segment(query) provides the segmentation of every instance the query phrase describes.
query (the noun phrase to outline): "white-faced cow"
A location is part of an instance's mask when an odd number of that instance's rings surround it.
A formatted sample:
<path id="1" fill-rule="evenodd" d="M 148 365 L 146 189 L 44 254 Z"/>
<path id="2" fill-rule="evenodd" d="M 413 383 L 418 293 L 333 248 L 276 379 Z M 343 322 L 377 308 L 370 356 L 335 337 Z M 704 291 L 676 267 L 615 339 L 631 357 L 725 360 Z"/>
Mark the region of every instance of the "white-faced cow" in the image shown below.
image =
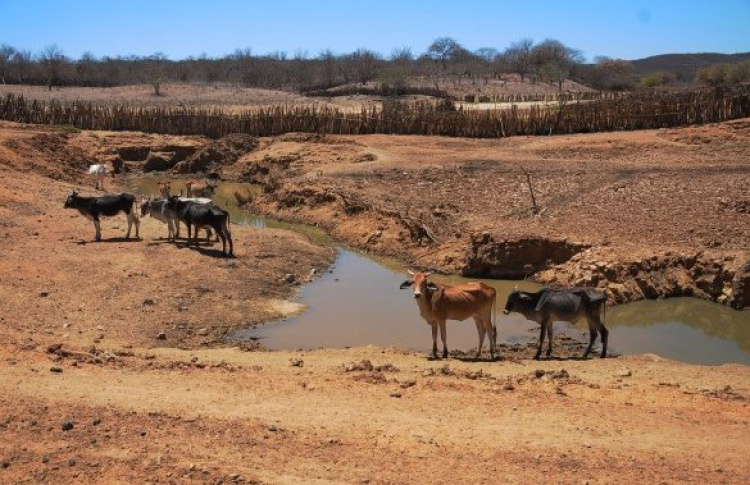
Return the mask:
<path id="1" fill-rule="evenodd" d="M 230 220 L 229 213 L 219 207 L 203 205 L 188 201 L 181 200 L 180 197 L 173 196 L 168 199 L 167 208 L 175 212 L 179 220 L 187 225 L 188 231 L 188 246 L 190 245 L 191 233 L 194 225 L 195 231 L 192 237 L 196 246 L 198 246 L 198 230 L 201 228 L 210 228 L 214 230 L 222 240 L 222 254 L 227 255 L 226 246 L 229 242 L 229 251 L 228 255 L 233 256 L 233 244 L 229 228 Z"/>
<path id="2" fill-rule="evenodd" d="M 103 190 L 104 179 L 107 172 L 106 166 L 102 164 L 94 164 L 89 167 L 89 174 L 93 176 L 95 180 L 95 189 Z"/>
<path id="3" fill-rule="evenodd" d="M 494 358 L 496 347 L 496 328 L 492 320 L 496 294 L 495 289 L 481 282 L 472 282 L 459 285 L 450 286 L 438 284 L 428 281 L 428 276 L 432 273 L 415 273 L 408 271 L 412 278 L 401 284 L 400 288 L 404 289 L 413 285 L 414 289 L 413 295 L 417 302 L 421 316 L 432 328 L 433 347 L 432 354 L 433 358 L 437 358 L 437 333 L 439 327 L 443 346 L 443 358 L 448 356 L 446 328 L 446 320 L 453 320 L 463 321 L 472 316 L 475 320 L 479 340 L 476 357 L 480 357 L 485 335 L 488 335 L 491 357 Z"/>
<path id="4" fill-rule="evenodd" d="M 503 313 L 517 312 L 523 314 L 527 319 L 535 321 L 541 325 L 540 332 L 539 344 L 535 359 L 540 358 L 546 333 L 549 341 L 546 354 L 549 358 L 552 352 L 553 340 L 553 321 L 565 321 L 574 323 L 582 318 L 586 318 L 590 333 L 590 341 L 583 355 L 585 359 L 592 349 L 598 333 L 601 337 L 602 346 L 601 357 L 606 357 L 609 331 L 604 327 L 600 315 L 606 311 L 606 305 L 607 295 L 592 288 L 576 288 L 564 290 L 546 288 L 536 293 L 527 292 L 516 289 L 510 293 Z"/>
<path id="5" fill-rule="evenodd" d="M 83 215 L 94 223 L 95 229 L 95 237 L 97 241 L 101 241 L 101 235 L 100 218 L 103 216 L 114 216 L 121 212 L 126 213 L 128 224 L 128 228 L 126 238 L 130 238 L 131 228 L 135 223 L 136 231 L 136 238 L 139 238 L 139 226 L 140 222 L 134 209 L 135 197 L 128 193 L 112 194 L 95 197 L 80 197 L 76 191 L 72 191 L 66 200 L 63 208 L 73 208 L 79 211 Z"/>
<path id="6" fill-rule="evenodd" d="M 141 217 L 148 215 L 168 225 L 168 240 L 173 241 L 179 236 L 179 225 L 176 213 L 167 207 L 168 201 L 167 199 L 152 199 L 149 197 L 141 202 Z"/>

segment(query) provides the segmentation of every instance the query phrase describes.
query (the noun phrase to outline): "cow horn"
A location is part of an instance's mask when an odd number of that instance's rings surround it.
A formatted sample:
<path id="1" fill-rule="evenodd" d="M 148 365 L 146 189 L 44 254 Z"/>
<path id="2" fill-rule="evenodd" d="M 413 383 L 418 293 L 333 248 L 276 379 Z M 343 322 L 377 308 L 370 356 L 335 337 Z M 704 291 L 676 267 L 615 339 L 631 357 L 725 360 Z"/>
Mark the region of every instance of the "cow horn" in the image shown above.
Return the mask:
<path id="1" fill-rule="evenodd" d="M 425 275 L 423 276 L 427 277 L 433 274 L 433 272 L 428 272 L 423 274 Z"/>
<path id="2" fill-rule="evenodd" d="M 407 270 L 408 274 L 412 276 L 416 275 L 414 274 L 416 273 L 410 270 Z"/>
<path id="3" fill-rule="evenodd" d="M 519 291 L 519 286 L 517 285 L 515 285 L 513 291 Z"/>

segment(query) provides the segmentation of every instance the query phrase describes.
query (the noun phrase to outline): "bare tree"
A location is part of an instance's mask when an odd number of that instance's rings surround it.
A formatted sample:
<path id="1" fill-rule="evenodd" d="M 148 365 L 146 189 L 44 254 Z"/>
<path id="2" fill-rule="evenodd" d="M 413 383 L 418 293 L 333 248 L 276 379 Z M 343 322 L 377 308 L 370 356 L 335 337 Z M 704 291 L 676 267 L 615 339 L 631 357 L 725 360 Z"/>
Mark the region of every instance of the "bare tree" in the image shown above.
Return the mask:
<path id="1" fill-rule="evenodd" d="M 533 66 L 531 53 L 533 46 L 533 41 L 530 39 L 521 39 L 521 40 L 513 43 L 506 49 L 503 55 L 506 59 L 512 71 L 520 75 L 522 81 L 524 81 L 526 75 L 531 72 Z"/>
<path id="2" fill-rule="evenodd" d="M 45 47 L 39 58 L 41 66 L 42 67 L 48 88 L 51 92 L 53 86 L 59 84 L 61 74 L 63 67 L 67 60 L 62 51 L 56 44 L 52 44 Z"/>
<path id="3" fill-rule="evenodd" d="M 447 68 L 448 61 L 455 57 L 460 50 L 464 50 L 457 41 L 449 37 L 442 37 L 435 40 L 427 49 L 427 56 L 435 60 L 439 60 L 443 69 L 446 70 Z"/>
<path id="4" fill-rule="evenodd" d="M 575 49 L 566 46 L 557 40 L 551 39 L 547 39 L 533 47 L 531 52 L 533 64 L 537 72 L 543 80 L 553 83 L 557 83 L 560 91 L 562 91 L 562 84 L 564 80 L 570 76 L 574 67 L 583 62 L 583 56 L 581 52 Z"/>
<path id="5" fill-rule="evenodd" d="M 359 49 L 350 56 L 354 73 L 358 81 L 364 85 L 369 81 L 375 78 L 376 74 L 377 65 L 379 58 L 375 52 L 365 49 Z"/>
<path id="6" fill-rule="evenodd" d="M 6 82 L 6 74 L 10 65 L 11 60 L 17 51 L 12 47 L 6 44 L 2 44 L 0 47 L 0 80 L 4 85 Z"/>
<path id="7" fill-rule="evenodd" d="M 323 73 L 324 85 L 327 87 L 333 86 L 335 79 L 336 68 L 337 60 L 335 55 L 330 49 L 326 49 L 319 54 L 318 58 L 322 63 L 323 69 Z"/>
<path id="8" fill-rule="evenodd" d="M 15 74 L 18 83 L 24 83 L 27 79 L 29 73 L 33 66 L 33 56 L 30 50 L 17 50 L 14 54 L 11 62 L 11 66 Z"/>
<path id="9" fill-rule="evenodd" d="M 161 86 L 166 79 L 167 75 L 166 67 L 168 60 L 166 55 L 162 52 L 156 52 L 145 59 L 147 62 L 146 76 L 148 83 L 152 85 L 155 96 L 161 96 Z"/>
<path id="10" fill-rule="evenodd" d="M 82 86 L 88 84 L 96 84 L 92 78 L 94 77 L 94 67 L 97 61 L 93 53 L 88 51 L 83 53 L 76 63 L 76 71 L 78 79 L 78 83 Z"/>

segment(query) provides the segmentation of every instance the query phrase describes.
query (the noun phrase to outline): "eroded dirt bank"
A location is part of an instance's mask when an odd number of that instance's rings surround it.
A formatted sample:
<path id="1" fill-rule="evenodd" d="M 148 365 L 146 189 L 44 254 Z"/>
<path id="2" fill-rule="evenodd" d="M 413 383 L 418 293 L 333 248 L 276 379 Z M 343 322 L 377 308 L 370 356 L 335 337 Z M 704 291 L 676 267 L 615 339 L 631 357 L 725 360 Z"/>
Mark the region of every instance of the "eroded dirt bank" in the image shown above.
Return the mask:
<path id="1" fill-rule="evenodd" d="M 745 483 L 749 480 L 750 372 L 746 366 L 700 367 L 664 360 L 654 356 L 629 356 L 611 359 L 532 361 L 533 348 L 506 345 L 498 362 L 428 361 L 424 355 L 392 349 L 367 348 L 302 352 L 250 352 L 216 347 L 228 328 L 277 316 L 290 309 L 295 288 L 282 280 L 290 272 L 302 278 L 331 261 L 332 253 L 288 232 L 234 227 L 237 259 L 214 258 L 211 247 L 198 252 L 162 242 L 167 229 L 147 218 L 142 225 L 142 241 L 92 243 L 92 224 L 61 206 L 69 188 L 85 184 L 79 174 L 92 155 L 77 139 L 107 138 L 108 134 L 60 134 L 54 130 L 6 125 L 0 126 L 0 275 L 1 324 L 4 338 L 0 342 L 0 482 L 173 483 L 526 483 L 530 481 L 581 482 Z M 125 221 L 117 217 L 103 224 L 104 239 L 124 234 Z M 563 358 L 580 351 L 561 342 L 556 347 Z M 415 311 L 415 320 L 404 324 L 422 325 Z"/>
<path id="2" fill-rule="evenodd" d="M 317 224 L 327 228 L 339 239 L 364 250 L 393 255 L 419 266 L 467 275 L 512 278 L 532 277 L 543 284 L 591 284 L 607 290 L 616 303 L 666 296 L 694 295 L 743 309 L 750 300 L 750 215 L 747 188 L 750 184 L 750 121 L 741 120 L 722 124 L 684 129 L 556 137 L 514 138 L 499 140 L 465 140 L 418 137 L 289 135 L 268 141 L 224 171 L 230 176 L 265 184 L 266 193 L 254 200 L 254 208 L 271 216 Z M 534 213 L 526 172 L 530 177 L 538 209 Z"/>

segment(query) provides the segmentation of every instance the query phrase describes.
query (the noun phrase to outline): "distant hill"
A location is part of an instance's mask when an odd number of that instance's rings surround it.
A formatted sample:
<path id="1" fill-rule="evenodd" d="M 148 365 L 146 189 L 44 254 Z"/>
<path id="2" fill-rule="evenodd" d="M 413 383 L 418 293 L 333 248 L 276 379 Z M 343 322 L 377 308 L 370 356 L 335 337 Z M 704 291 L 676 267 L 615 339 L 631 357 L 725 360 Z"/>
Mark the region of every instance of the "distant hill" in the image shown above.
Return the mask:
<path id="1" fill-rule="evenodd" d="M 631 61 L 639 75 L 651 72 L 660 71 L 668 71 L 677 75 L 679 81 L 690 82 L 694 79 L 696 71 L 703 67 L 718 63 L 737 63 L 746 60 L 750 60 L 750 52 L 730 54 L 708 53 L 686 54 L 668 54 L 658 55 Z"/>

